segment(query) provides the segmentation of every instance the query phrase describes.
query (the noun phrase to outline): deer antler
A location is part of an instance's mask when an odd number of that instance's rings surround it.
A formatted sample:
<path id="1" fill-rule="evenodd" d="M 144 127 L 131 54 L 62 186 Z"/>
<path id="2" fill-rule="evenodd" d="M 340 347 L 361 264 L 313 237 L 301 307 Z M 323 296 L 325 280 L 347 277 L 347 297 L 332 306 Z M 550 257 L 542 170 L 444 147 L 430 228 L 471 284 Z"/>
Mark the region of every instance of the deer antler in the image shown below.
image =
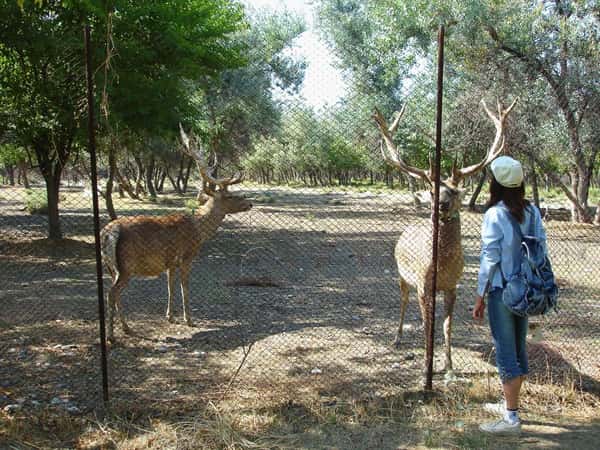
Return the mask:
<path id="1" fill-rule="evenodd" d="M 504 129 L 507 117 L 518 101 L 518 96 L 508 108 L 504 109 L 500 101 L 497 101 L 498 116 L 496 116 L 489 110 L 483 98 L 481 101 L 483 108 L 494 124 L 496 128 L 496 134 L 493 142 L 484 159 L 476 164 L 458 169 L 455 162 L 452 168 L 452 175 L 450 180 L 452 184 L 457 185 L 465 178 L 474 174 L 483 169 L 502 153 L 505 147 L 505 142 Z"/>
<path id="2" fill-rule="evenodd" d="M 431 184 L 432 182 L 431 173 L 432 175 L 431 167 L 428 171 L 411 166 L 405 163 L 398 155 L 397 149 L 393 141 L 392 136 L 398 128 L 401 119 L 408 105 L 405 103 L 389 128 L 387 123 L 380 111 L 376 108 L 372 117 L 375 121 L 379 129 L 387 148 L 387 152 L 381 142 L 381 147 L 382 155 L 387 163 L 396 167 L 406 173 L 415 178 L 421 178 Z"/>
<path id="3" fill-rule="evenodd" d="M 209 167 L 202 150 L 201 146 L 195 136 L 189 137 L 185 132 L 181 124 L 179 124 L 181 138 L 183 144 L 183 152 L 195 160 L 203 181 L 203 189 L 206 194 L 207 192 L 207 185 L 211 184 L 219 186 L 221 190 L 226 190 L 229 185 L 240 183 L 243 179 L 243 175 L 238 172 L 234 177 L 226 178 L 217 178 L 213 177 L 212 173 L 215 168 L 217 163 L 215 157 L 215 166 Z"/>

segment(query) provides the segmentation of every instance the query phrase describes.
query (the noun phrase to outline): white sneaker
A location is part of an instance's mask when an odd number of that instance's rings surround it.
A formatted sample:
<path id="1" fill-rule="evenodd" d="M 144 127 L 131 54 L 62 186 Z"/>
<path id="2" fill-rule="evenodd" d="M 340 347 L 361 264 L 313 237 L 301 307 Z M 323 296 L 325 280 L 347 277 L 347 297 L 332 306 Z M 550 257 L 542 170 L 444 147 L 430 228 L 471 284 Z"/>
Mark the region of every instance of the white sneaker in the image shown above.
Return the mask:
<path id="1" fill-rule="evenodd" d="M 497 421 L 483 424 L 480 425 L 480 430 L 485 432 L 497 434 L 519 434 L 521 431 L 521 422 L 519 421 L 511 423 L 503 419 Z"/>
<path id="2" fill-rule="evenodd" d="M 484 411 L 485 411 L 491 414 L 498 415 L 502 417 L 503 417 L 506 410 L 506 405 L 505 401 L 499 401 L 501 402 L 493 403 L 485 403 L 483 406 Z"/>

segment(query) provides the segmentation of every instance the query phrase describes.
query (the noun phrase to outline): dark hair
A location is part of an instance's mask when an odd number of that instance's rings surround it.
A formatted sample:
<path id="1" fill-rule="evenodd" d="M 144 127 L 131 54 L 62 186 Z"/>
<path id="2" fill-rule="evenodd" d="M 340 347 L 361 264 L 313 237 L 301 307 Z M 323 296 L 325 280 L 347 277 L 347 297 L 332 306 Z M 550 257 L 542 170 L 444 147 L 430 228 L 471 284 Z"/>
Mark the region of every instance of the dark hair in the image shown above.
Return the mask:
<path id="1" fill-rule="evenodd" d="M 529 201 L 524 198 L 525 192 L 524 182 L 518 187 L 513 188 L 505 187 L 498 182 L 492 174 L 490 182 L 490 198 L 486 205 L 486 210 L 497 204 L 498 202 L 503 201 L 505 205 L 514 218 L 520 223 L 523 223 L 525 216 L 524 212 L 526 207 L 530 205 Z"/>

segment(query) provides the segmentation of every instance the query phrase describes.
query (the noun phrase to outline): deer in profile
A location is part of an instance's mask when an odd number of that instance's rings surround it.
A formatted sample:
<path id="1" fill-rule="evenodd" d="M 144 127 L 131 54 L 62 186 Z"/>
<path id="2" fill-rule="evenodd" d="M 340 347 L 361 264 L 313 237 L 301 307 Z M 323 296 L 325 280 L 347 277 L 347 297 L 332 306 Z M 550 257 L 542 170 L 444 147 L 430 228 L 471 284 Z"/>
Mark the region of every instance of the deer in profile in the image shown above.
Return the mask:
<path id="1" fill-rule="evenodd" d="M 113 325 L 116 310 L 125 333 L 131 333 L 125 320 L 121 300 L 121 293 L 132 277 L 157 277 L 166 271 L 168 286 L 168 300 L 166 316 L 169 321 L 173 322 L 173 299 L 176 271 L 179 270 L 181 291 L 183 303 L 183 317 L 186 324 L 192 326 L 189 303 L 189 279 L 192 263 L 203 244 L 214 236 L 226 215 L 251 210 L 252 204 L 241 196 L 228 192 L 228 186 L 241 182 L 243 177 L 239 174 L 231 178 L 213 178 L 213 168 L 209 168 L 198 141 L 193 135 L 189 138 L 180 125 L 180 131 L 184 152 L 196 161 L 202 180 L 203 190 L 208 199 L 193 215 L 175 214 L 160 216 L 145 216 L 123 217 L 106 224 L 101 233 L 101 244 L 103 260 L 112 278 L 112 284 L 108 296 L 108 339 L 114 342 Z"/>
<path id="2" fill-rule="evenodd" d="M 496 131 L 495 137 L 484 159 L 478 163 L 467 167 L 460 168 L 454 163 L 449 177 L 441 181 L 440 188 L 439 212 L 438 271 L 436 291 L 444 292 L 444 313 L 445 371 L 452 371 L 451 346 L 452 320 L 458 282 L 462 275 L 464 266 L 461 230 L 460 213 L 462 193 L 460 186 L 464 179 L 477 173 L 482 170 L 501 154 L 504 148 L 504 129 L 507 118 L 516 103 L 516 99 L 506 110 L 498 101 L 498 114 L 494 115 L 482 99 L 483 108 L 494 124 Z M 395 341 L 396 349 L 400 346 L 405 313 L 409 298 L 409 286 L 416 289 L 425 332 L 430 328 L 430 318 L 433 274 L 432 251 L 432 222 L 428 226 L 416 225 L 407 227 L 401 235 L 396 245 L 394 254 L 398 269 L 401 298 L 400 319 Z M 406 103 L 389 128 L 380 111 L 376 110 L 373 116 L 385 144 L 381 148 L 385 162 L 412 177 L 424 180 L 431 188 L 432 196 L 435 176 L 431 162 L 428 170 L 410 166 L 401 158 L 392 138 L 406 109 Z"/>

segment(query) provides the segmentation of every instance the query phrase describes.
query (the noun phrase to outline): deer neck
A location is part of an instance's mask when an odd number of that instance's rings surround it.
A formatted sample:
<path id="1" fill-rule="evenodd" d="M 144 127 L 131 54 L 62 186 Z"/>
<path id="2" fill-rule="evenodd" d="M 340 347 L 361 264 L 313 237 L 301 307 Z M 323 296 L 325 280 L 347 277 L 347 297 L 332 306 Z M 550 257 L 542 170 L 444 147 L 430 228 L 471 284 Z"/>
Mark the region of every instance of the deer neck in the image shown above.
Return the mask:
<path id="1" fill-rule="evenodd" d="M 460 216 L 458 212 L 445 221 L 441 220 L 439 223 L 440 237 L 448 235 L 449 236 L 457 234 L 460 235 L 461 227 Z"/>
<path id="2" fill-rule="evenodd" d="M 218 202 L 216 202 L 214 198 L 210 197 L 205 204 L 200 207 L 193 217 L 194 219 L 195 227 L 199 235 L 206 239 L 211 238 L 214 234 L 222 222 L 226 214 Z"/>
<path id="3" fill-rule="evenodd" d="M 439 232 L 439 254 L 441 259 L 446 259 L 462 258 L 461 233 L 461 223 L 459 214 L 457 214 L 446 221 L 440 221 Z"/>

